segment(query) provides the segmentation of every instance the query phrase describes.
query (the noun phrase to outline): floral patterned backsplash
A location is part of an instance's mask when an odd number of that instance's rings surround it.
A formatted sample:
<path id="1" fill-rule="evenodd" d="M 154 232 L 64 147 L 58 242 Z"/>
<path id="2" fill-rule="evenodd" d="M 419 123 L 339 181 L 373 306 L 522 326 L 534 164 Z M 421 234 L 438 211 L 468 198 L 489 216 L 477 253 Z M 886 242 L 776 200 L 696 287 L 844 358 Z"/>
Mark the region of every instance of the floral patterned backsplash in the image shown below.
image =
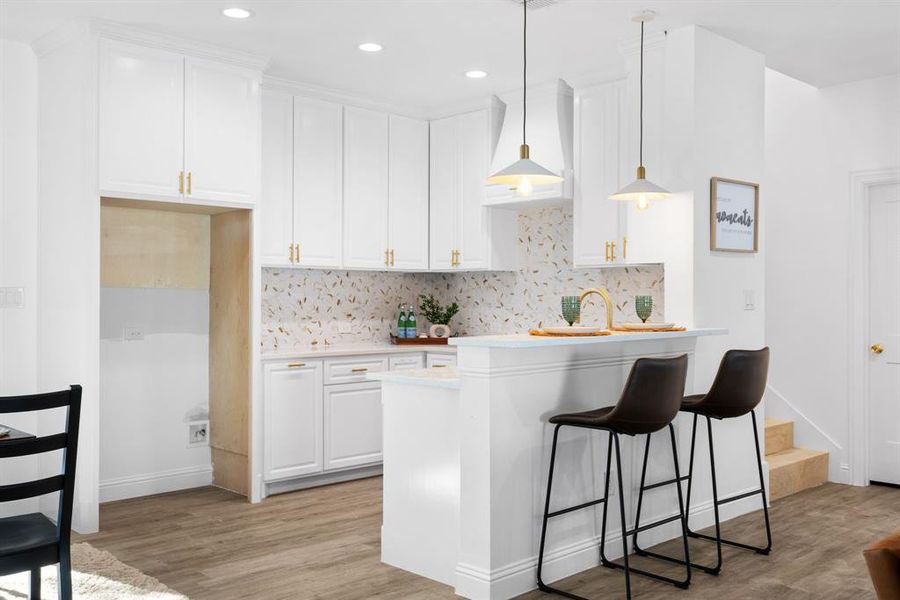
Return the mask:
<path id="1" fill-rule="evenodd" d="M 262 274 L 262 352 L 288 351 L 320 344 L 338 345 L 377 342 L 386 342 L 395 324 L 399 303 L 417 302 L 418 295 L 432 293 L 443 303 L 458 302 L 461 310 L 451 323 L 454 334 L 477 335 L 496 333 L 522 333 L 535 326 L 565 323 L 560 316 L 560 298 L 564 295 L 576 295 L 587 287 L 606 287 L 614 300 L 615 321 L 635 321 L 634 295 L 645 294 L 653 297 L 653 320 L 663 320 L 664 273 L 661 265 L 573 270 L 571 256 L 572 210 L 555 208 L 524 211 L 519 214 L 519 238 L 523 254 L 522 267 L 516 272 L 477 272 L 409 274 L 374 272 L 265 268 Z M 605 323 L 605 310 L 599 297 L 591 296 L 584 303 L 582 323 Z M 420 317 L 420 331 L 424 330 L 424 319 Z"/>

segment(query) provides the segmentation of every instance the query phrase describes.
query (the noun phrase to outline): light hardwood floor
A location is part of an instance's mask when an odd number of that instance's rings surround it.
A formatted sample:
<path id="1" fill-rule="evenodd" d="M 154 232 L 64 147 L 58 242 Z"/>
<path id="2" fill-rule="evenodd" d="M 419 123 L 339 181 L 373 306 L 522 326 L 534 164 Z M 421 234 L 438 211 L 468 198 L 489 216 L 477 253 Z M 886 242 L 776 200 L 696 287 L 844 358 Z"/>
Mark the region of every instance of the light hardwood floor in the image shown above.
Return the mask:
<path id="1" fill-rule="evenodd" d="M 264 599 L 455 599 L 452 589 L 379 563 L 379 543 L 381 516 L 381 478 L 373 478 L 272 497 L 256 507 L 228 492 L 213 487 L 106 504 L 101 507 L 101 533 L 79 537 L 195 600 Z M 724 549 L 725 566 L 719 578 L 695 572 L 692 587 L 685 591 L 639 577 L 632 578 L 635 599 L 826 599 L 833 600 L 874 598 L 860 551 L 865 545 L 900 527 L 900 490 L 882 487 L 858 488 L 828 484 L 774 502 L 771 511 L 775 549 L 768 558 L 736 549 Z M 558 582 L 559 586 L 593 598 L 624 598 L 622 572 L 597 568 Z M 760 539 L 761 515 L 751 514 L 724 524 L 723 535 Z M 692 540 L 692 559 L 711 560 L 713 545 Z M 550 598 L 534 591 L 522 599 Z"/>

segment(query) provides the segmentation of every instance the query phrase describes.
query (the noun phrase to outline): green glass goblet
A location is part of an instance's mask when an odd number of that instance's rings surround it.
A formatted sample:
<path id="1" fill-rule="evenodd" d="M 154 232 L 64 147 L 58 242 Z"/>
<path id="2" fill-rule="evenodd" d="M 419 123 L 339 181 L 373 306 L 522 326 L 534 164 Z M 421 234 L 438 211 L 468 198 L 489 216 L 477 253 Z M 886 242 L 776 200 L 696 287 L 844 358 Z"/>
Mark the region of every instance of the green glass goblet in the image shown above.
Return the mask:
<path id="1" fill-rule="evenodd" d="M 562 315 L 569 325 L 571 326 L 580 319 L 580 314 L 581 302 L 579 296 L 563 296 L 561 302 Z"/>
<path id="2" fill-rule="evenodd" d="M 640 295 L 635 297 L 635 310 L 638 317 L 645 323 L 651 315 L 653 306 L 652 297 L 648 295 Z"/>

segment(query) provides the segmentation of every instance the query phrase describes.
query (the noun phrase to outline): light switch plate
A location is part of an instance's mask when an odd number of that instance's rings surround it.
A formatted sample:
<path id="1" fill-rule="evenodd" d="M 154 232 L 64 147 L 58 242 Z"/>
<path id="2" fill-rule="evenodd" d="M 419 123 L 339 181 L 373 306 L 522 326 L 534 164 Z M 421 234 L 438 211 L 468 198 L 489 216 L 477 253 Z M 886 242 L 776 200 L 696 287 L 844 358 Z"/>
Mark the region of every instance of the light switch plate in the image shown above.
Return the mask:
<path id="1" fill-rule="evenodd" d="M 2 287 L 0 290 L 0 308 L 24 308 L 24 287 Z"/>
<path id="2" fill-rule="evenodd" d="M 754 290 L 749 290 L 745 289 L 743 292 L 744 298 L 744 309 L 748 311 L 755 310 L 755 295 Z"/>

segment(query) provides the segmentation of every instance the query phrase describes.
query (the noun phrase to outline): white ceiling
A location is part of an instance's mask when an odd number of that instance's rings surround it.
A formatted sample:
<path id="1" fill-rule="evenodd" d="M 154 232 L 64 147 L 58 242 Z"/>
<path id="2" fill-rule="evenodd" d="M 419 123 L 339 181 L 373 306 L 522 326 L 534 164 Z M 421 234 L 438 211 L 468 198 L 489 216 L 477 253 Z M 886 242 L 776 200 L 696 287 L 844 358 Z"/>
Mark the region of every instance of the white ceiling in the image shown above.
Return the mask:
<path id="1" fill-rule="evenodd" d="M 521 10 L 514 0 L 103 0 L 0 0 L 0 37 L 30 42 L 71 18 L 88 15 L 271 57 L 270 75 L 336 89 L 426 112 L 486 97 L 488 93 L 509 91 L 521 85 Z M 893 1 L 760 1 L 558 0 L 555 4 L 529 12 L 529 78 L 534 84 L 560 77 L 576 80 L 613 78 L 621 74 L 624 65 L 617 51 L 619 41 L 638 32 L 630 17 L 640 9 L 651 8 L 660 14 L 648 31 L 698 24 L 766 55 L 768 66 L 820 87 L 900 72 L 900 3 Z M 256 11 L 254 18 L 238 21 L 221 16 L 222 8 L 239 5 Z M 361 53 L 356 46 L 363 41 L 379 41 L 385 50 L 375 54 Z M 463 72 L 476 68 L 488 71 L 489 77 L 479 80 L 466 79 Z"/>

